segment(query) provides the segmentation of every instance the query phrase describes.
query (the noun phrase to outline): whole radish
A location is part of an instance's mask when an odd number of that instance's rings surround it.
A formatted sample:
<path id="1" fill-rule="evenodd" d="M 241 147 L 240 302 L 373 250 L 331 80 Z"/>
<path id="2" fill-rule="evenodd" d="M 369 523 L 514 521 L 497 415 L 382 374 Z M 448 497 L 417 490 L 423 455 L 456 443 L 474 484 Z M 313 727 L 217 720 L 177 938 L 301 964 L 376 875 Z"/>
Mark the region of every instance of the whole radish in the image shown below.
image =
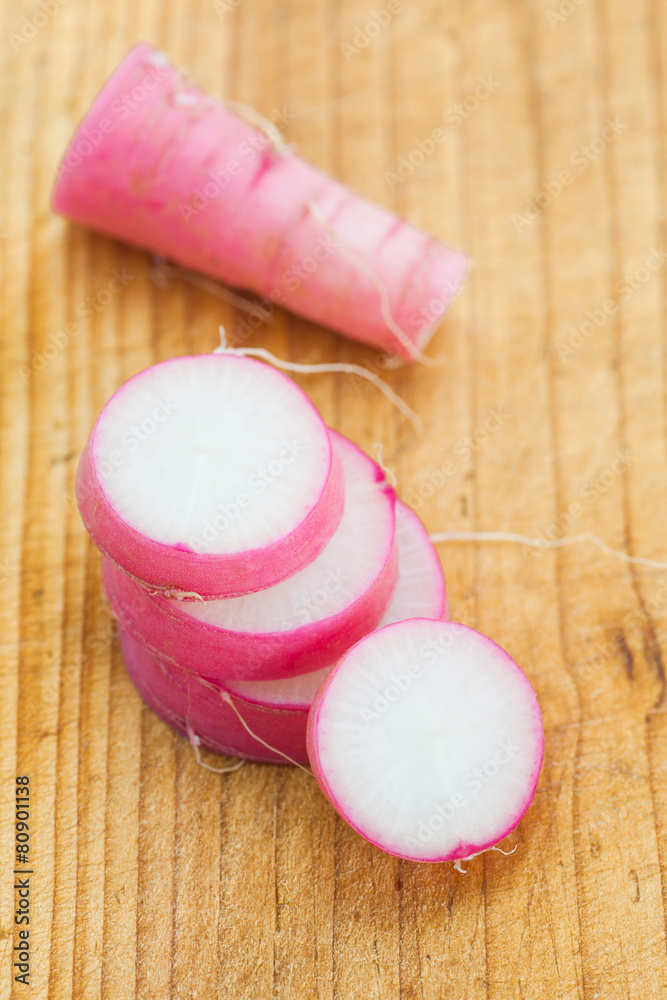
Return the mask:
<path id="1" fill-rule="evenodd" d="M 408 361 L 418 357 L 463 282 L 467 259 L 383 208 L 377 207 L 299 158 L 281 142 L 277 128 L 256 129 L 188 81 L 161 52 L 143 42 L 131 50 L 98 95 L 63 156 L 53 196 L 54 209 L 80 223 L 158 253 L 178 263 L 235 286 L 252 290 L 266 299 L 265 310 L 277 304 Z"/>
<path id="2" fill-rule="evenodd" d="M 537 698 L 526 676 L 506 652 L 485 636 L 461 624 L 414 619 L 386 626 L 363 639 L 342 658 L 319 689 L 310 710 L 307 739 L 310 762 L 321 788 L 341 816 L 362 836 L 388 853 L 413 860 L 434 862 L 467 858 L 493 846 L 514 829 L 528 808 L 536 789 L 543 757 L 544 735 Z"/>

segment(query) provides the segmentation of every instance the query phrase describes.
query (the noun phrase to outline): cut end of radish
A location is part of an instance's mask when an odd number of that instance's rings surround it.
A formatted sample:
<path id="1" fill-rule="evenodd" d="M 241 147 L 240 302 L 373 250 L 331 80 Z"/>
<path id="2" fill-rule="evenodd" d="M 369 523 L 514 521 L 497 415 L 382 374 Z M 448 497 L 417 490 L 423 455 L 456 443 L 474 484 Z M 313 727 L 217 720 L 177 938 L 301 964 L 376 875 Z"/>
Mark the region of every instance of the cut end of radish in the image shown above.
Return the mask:
<path id="1" fill-rule="evenodd" d="M 340 521 L 344 504 L 342 474 L 334 458 L 327 428 L 307 397 L 289 377 L 257 361 L 233 354 L 173 358 L 140 372 L 121 387 L 103 408 L 82 457 L 77 478 L 77 494 L 83 520 L 101 550 L 133 577 L 160 590 L 193 592 L 207 598 L 249 593 L 277 583 L 311 562 L 328 542 Z"/>
<path id="2" fill-rule="evenodd" d="M 333 620 L 347 612 L 375 587 L 379 592 L 368 613 L 370 621 L 362 631 L 356 626 L 357 638 L 376 625 L 389 599 L 395 580 L 395 569 L 390 565 L 395 529 L 395 495 L 393 489 L 386 485 L 378 465 L 352 442 L 331 430 L 332 445 L 342 467 L 345 497 L 344 511 L 338 527 L 321 553 L 306 567 L 274 587 L 241 597 L 200 604 L 191 603 L 180 609 L 184 614 L 212 626 L 251 633 L 284 633 Z"/>
<path id="3" fill-rule="evenodd" d="M 451 305 L 463 289 L 470 264 L 469 259 L 461 253 L 436 244 L 434 255 L 414 277 L 414 292 L 417 301 L 427 304 L 420 309 L 411 311 L 407 319 L 406 325 L 410 330 L 412 323 L 417 322 L 417 326 L 413 333 L 414 344 L 417 352 L 424 352 Z"/>
<path id="4" fill-rule="evenodd" d="M 105 406 L 92 437 L 92 457 L 106 497 L 123 519 L 136 530 L 157 542 L 201 554 L 235 553 L 263 547 L 291 533 L 318 502 L 331 470 L 331 449 L 325 428 L 308 399 L 290 379 L 257 361 L 233 356 L 180 357 L 151 367 L 127 382 Z"/>
<path id="5" fill-rule="evenodd" d="M 435 619 L 448 617 L 445 582 L 439 557 L 419 517 L 401 501 L 397 501 L 395 510 L 396 522 L 396 546 L 398 557 L 398 576 L 391 599 L 378 628 L 410 618 L 421 617 Z M 253 703 L 267 705 L 279 705 L 284 708 L 309 710 L 317 691 L 334 664 L 330 662 L 325 668 L 282 680 L 224 681 L 224 686 L 231 692 Z"/>
<path id="6" fill-rule="evenodd" d="M 460 624 L 414 619 L 383 627 L 359 642 L 339 662 L 320 689 L 310 712 L 308 735 L 309 758 L 321 788 L 344 819 L 365 838 L 388 853 L 413 860 L 435 862 L 466 858 L 498 843 L 517 825 L 534 797 L 543 757 L 544 737 L 541 716 L 535 693 L 524 673 L 505 651 L 481 634 Z"/>
<path id="7" fill-rule="evenodd" d="M 285 678 L 329 665 L 378 624 L 391 598 L 397 574 L 397 552 L 395 542 L 395 495 L 376 463 L 351 442 L 332 431 L 336 461 L 342 469 L 345 499 L 342 520 L 328 544 L 310 564 L 276 585 L 246 596 L 206 601 L 186 601 L 150 593 L 106 560 L 102 571 L 110 603 L 125 626 L 159 656 L 217 681 Z"/>

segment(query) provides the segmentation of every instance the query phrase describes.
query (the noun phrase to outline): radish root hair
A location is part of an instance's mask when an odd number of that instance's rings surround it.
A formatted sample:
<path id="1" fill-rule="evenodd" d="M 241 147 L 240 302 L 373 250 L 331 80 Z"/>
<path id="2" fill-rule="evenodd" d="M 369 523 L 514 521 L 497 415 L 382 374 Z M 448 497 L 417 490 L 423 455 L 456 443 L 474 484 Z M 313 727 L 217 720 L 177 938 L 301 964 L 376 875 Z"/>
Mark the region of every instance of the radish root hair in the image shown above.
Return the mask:
<path id="1" fill-rule="evenodd" d="M 214 773 L 219 774 L 230 773 L 237 770 L 247 762 L 242 759 L 234 766 L 223 768 L 217 768 L 204 762 L 201 757 L 200 748 L 201 741 L 199 737 L 192 728 L 189 722 L 187 725 L 187 731 L 188 739 L 194 751 L 198 764 L 203 768 Z"/>
<path id="2" fill-rule="evenodd" d="M 242 725 L 251 737 L 261 744 L 270 751 L 278 754 L 290 763 L 294 765 L 303 771 L 311 777 L 314 777 L 311 771 L 299 763 L 283 752 L 269 744 L 252 731 L 242 716 L 228 692 L 224 691 L 219 691 L 221 700 L 230 706 L 237 716 Z"/>
<path id="3" fill-rule="evenodd" d="M 268 362 L 284 370 L 304 374 L 339 372 L 357 375 L 368 380 L 380 390 L 385 396 L 410 422 L 420 436 L 424 430 L 423 424 L 417 413 L 409 407 L 401 397 L 397 395 L 391 387 L 370 370 L 354 364 L 342 363 L 308 364 L 291 362 L 280 359 L 264 348 L 239 348 L 227 347 L 224 327 L 220 325 L 221 346 L 214 349 L 213 354 L 234 353 L 249 357 L 255 357 Z"/>
<path id="4" fill-rule="evenodd" d="M 163 596 L 169 598 L 173 598 L 177 600 L 197 600 L 203 603 L 206 603 L 205 599 L 199 594 L 193 591 L 188 591 L 168 590 L 163 592 Z"/>
<path id="5" fill-rule="evenodd" d="M 509 856 L 513 855 L 518 848 L 519 844 L 516 844 L 514 848 L 510 851 L 504 851 L 500 848 L 496 846 L 491 847 L 490 850 L 496 851 L 500 853 L 504 856 Z"/>
<path id="6" fill-rule="evenodd" d="M 285 370 L 303 373 L 315 373 L 342 372 L 359 376 L 374 384 L 385 396 L 410 422 L 420 436 L 424 431 L 423 424 L 416 412 L 385 382 L 370 370 L 356 364 L 338 363 L 315 365 L 300 365 L 280 360 L 264 349 L 242 348 L 227 347 L 224 332 L 224 327 L 220 325 L 221 347 L 215 349 L 213 353 L 235 352 L 249 356 L 259 357 Z M 176 277 L 215 296 L 231 305 L 263 320 L 268 319 L 270 314 L 257 303 L 236 294 L 213 281 L 182 268 L 167 263 L 163 258 L 154 257 L 155 265 L 151 274 L 152 279 L 158 287 L 165 287 L 168 277 Z"/>
<path id="7" fill-rule="evenodd" d="M 221 103 L 234 112 L 249 124 L 261 131 L 267 136 L 276 154 L 281 156 L 286 154 L 292 147 L 288 145 L 277 127 L 251 106 L 235 100 L 225 100 Z"/>
<path id="8" fill-rule="evenodd" d="M 462 868 L 462 862 L 467 862 L 480 855 L 486 853 L 486 851 L 480 851 L 464 858 L 459 858 L 454 861 L 454 867 L 460 874 L 467 874 L 467 870 Z M 518 844 L 510 851 L 504 851 L 500 848 L 494 845 L 486 850 L 496 851 L 506 856 L 510 856 L 518 849 Z"/>
<path id="9" fill-rule="evenodd" d="M 557 549 L 568 545 L 587 542 L 595 545 L 605 553 L 626 563 L 642 565 L 657 569 L 667 569 L 667 563 L 636 556 L 632 556 L 622 551 L 611 548 L 600 537 L 590 533 L 583 533 L 552 540 L 533 538 L 512 532 L 496 531 L 466 532 L 448 531 L 430 534 L 431 541 L 435 544 L 442 542 L 490 541 L 518 543 L 530 547 L 541 549 Z"/>
<path id="10" fill-rule="evenodd" d="M 383 459 L 382 455 L 383 451 L 383 446 L 381 442 L 377 442 L 373 445 L 373 449 L 376 453 L 377 457 L 377 463 L 384 473 L 388 481 L 393 488 L 397 488 L 397 479 L 392 470 L 383 464 Z"/>
<path id="11" fill-rule="evenodd" d="M 263 320 L 269 318 L 270 314 L 257 303 L 233 292 L 214 281 L 184 268 L 168 263 L 164 258 L 154 255 L 154 265 L 151 275 L 153 282 L 160 287 L 166 287 L 168 278 L 173 277 L 180 279 L 215 296 L 225 302 L 251 315 L 258 317 Z"/>
<path id="12" fill-rule="evenodd" d="M 118 616 L 115 612 L 108 598 L 104 585 L 101 585 L 100 589 L 101 601 L 103 609 L 114 621 L 119 622 L 120 620 Z"/>
<path id="13" fill-rule="evenodd" d="M 338 240 L 340 253 L 362 272 L 369 279 L 376 289 L 380 297 L 381 313 L 386 326 L 397 338 L 414 360 L 418 361 L 428 367 L 439 367 L 443 362 L 445 358 L 431 358 L 424 355 L 395 321 L 390 311 L 388 291 L 385 284 L 375 272 L 359 256 L 346 246 L 338 231 L 330 224 L 320 206 L 312 200 L 307 202 L 306 206 L 316 220 L 333 236 Z M 400 359 L 394 359 L 395 366 L 401 365 Z"/>
<path id="14" fill-rule="evenodd" d="M 184 591 L 163 589 L 152 589 L 147 592 L 151 596 L 160 596 L 167 599 L 186 600 L 196 600 L 206 604 L 205 598 L 196 592 L 192 591 Z"/>

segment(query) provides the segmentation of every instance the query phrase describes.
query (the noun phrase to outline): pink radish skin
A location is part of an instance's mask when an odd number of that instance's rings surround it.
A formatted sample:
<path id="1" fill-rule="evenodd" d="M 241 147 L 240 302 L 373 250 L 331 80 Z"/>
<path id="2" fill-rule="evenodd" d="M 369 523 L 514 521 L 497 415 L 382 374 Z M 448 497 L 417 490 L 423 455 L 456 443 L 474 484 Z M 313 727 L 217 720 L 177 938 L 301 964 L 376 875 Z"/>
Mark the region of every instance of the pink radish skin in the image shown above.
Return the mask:
<path id="1" fill-rule="evenodd" d="M 408 361 L 415 358 L 415 348 L 423 349 L 464 280 L 467 259 L 385 210 L 372 204 L 287 150 L 276 153 L 264 132 L 258 131 L 186 80 L 162 53 L 143 42 L 132 49 L 102 89 L 75 134 L 62 161 L 53 197 L 54 209 L 80 223 L 157 253 L 234 286 L 249 289 L 307 318 Z M 377 280 L 386 290 L 390 314 L 402 333 L 392 332 L 383 313 Z"/>
<path id="2" fill-rule="evenodd" d="M 230 705 L 222 699 L 220 689 L 172 664 L 163 664 L 121 627 L 119 634 L 121 649 L 127 672 L 145 703 L 166 723 L 187 738 L 196 735 L 202 746 L 218 754 L 242 757 L 254 761 L 273 763 L 289 763 L 280 753 L 268 749 L 249 734 Z M 267 708 L 248 704 L 235 698 L 240 714 L 253 733 L 297 763 L 307 766 L 308 760 L 305 741 L 307 714 L 299 710 L 285 710 L 275 706 Z"/>
<path id="3" fill-rule="evenodd" d="M 398 554 L 398 577 L 391 599 L 378 628 L 413 617 L 421 617 L 446 620 L 449 615 L 444 577 L 439 557 L 423 525 L 417 515 L 401 501 L 396 502 L 396 542 Z M 318 689 L 332 667 L 331 663 L 322 669 L 285 680 L 269 681 L 225 681 L 224 686 L 232 694 L 254 704 L 267 706 L 276 705 L 282 708 L 299 709 L 307 713 Z"/>
<path id="4" fill-rule="evenodd" d="M 163 720 L 187 737 L 189 727 L 207 748 L 219 753 L 227 753 L 277 763 L 286 763 L 284 758 L 267 750 L 247 733 L 234 712 L 220 697 L 220 685 L 170 664 L 162 663 L 121 628 L 121 647 L 128 672 L 146 702 Z M 329 668 L 285 680 L 254 682 L 225 682 L 224 689 L 232 698 L 243 719 L 252 731 L 298 763 L 307 763 L 306 738 L 308 711 L 318 688 L 328 672 Z M 446 614 L 445 584 L 439 558 L 418 517 L 398 501 L 396 536 L 399 566 L 399 578 L 381 624 L 398 621 L 415 612 L 437 618 Z"/>
<path id="5" fill-rule="evenodd" d="M 504 650 L 481 634 L 460 624 L 414 619 L 386 626 L 363 639 L 338 662 L 318 691 L 309 714 L 307 741 L 310 763 L 323 792 L 344 820 L 367 840 L 389 854 L 416 861 L 441 862 L 472 857 L 498 843 L 520 822 L 534 796 L 543 759 L 544 735 L 537 697 L 524 673 Z"/>
<path id="6" fill-rule="evenodd" d="M 336 533 L 312 564 L 271 589 L 242 597 L 204 603 L 180 601 L 149 593 L 107 562 L 103 576 L 109 600 L 122 625 L 158 656 L 216 681 L 286 678 L 331 664 L 360 638 L 377 626 L 390 600 L 398 574 L 395 544 L 395 495 L 377 464 L 346 438 L 331 431 L 332 446 L 343 471 L 346 507 Z"/>
<path id="7" fill-rule="evenodd" d="M 83 521 L 102 553 L 136 580 L 161 591 L 175 591 L 210 599 L 253 592 L 279 583 L 311 562 L 330 540 L 342 517 L 344 498 L 342 473 L 332 450 L 328 430 L 304 393 L 286 376 L 268 366 L 237 355 L 222 354 L 170 359 L 135 375 L 118 390 L 102 410 L 83 453 L 77 475 L 77 497 Z"/>

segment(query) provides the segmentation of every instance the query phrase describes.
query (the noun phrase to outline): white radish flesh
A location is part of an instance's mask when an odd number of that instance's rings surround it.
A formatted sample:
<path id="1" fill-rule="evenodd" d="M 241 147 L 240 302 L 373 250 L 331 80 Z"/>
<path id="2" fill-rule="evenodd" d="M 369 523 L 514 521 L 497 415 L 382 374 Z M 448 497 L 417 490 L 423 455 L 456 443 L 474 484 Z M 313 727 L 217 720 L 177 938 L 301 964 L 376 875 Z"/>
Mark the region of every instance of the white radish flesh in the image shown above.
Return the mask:
<path id="1" fill-rule="evenodd" d="M 396 543 L 398 555 L 398 578 L 389 604 L 377 628 L 413 617 L 446 619 L 448 615 L 445 581 L 439 557 L 420 519 L 401 501 L 396 502 Z M 278 705 L 283 708 L 300 709 L 307 712 L 320 685 L 324 680 L 333 664 L 329 664 L 322 669 L 284 680 L 246 681 L 225 681 L 224 686 L 231 693 L 258 705 Z"/>
<path id="2" fill-rule="evenodd" d="M 543 758 L 544 734 L 537 698 L 526 676 L 506 652 L 482 634 L 459 624 L 416 619 L 387 626 L 364 638 L 343 657 L 320 688 L 309 713 L 308 748 L 312 768 L 323 791 L 343 818 L 366 839 L 388 853 L 413 860 L 436 862 L 470 857 L 496 844 L 518 824 L 533 798 Z"/>
<path id="3" fill-rule="evenodd" d="M 377 626 L 390 600 L 398 572 L 395 545 L 395 495 L 377 464 L 346 438 L 331 431 L 334 452 L 343 470 L 345 505 L 341 522 L 328 544 L 311 564 L 274 587 L 241 597 L 205 602 L 185 602 L 150 594 L 108 563 L 104 566 L 104 580 L 111 605 L 125 627 L 157 655 L 214 680 L 281 679 L 328 666 L 358 640 Z"/>
<path id="4" fill-rule="evenodd" d="M 224 686 L 169 663 L 161 662 L 121 627 L 120 640 L 127 671 L 147 704 L 169 725 L 190 738 L 196 735 L 202 745 L 213 751 L 285 764 L 288 758 L 300 764 L 307 763 L 306 738 L 308 711 L 318 688 L 331 667 L 285 680 L 260 682 L 225 682 Z M 396 538 L 399 567 L 399 577 L 382 624 L 404 618 L 414 612 L 436 617 L 446 614 L 445 582 L 438 556 L 419 518 L 402 503 L 398 501 Z M 223 690 L 233 699 L 237 712 L 221 699 Z M 255 736 L 276 749 L 272 752 Z M 248 730 L 240 723 L 239 714 L 246 724 Z"/>
<path id="5" fill-rule="evenodd" d="M 234 355 L 222 354 L 170 359 L 137 374 L 118 390 L 100 413 L 81 460 L 77 480 L 77 495 L 83 520 L 100 549 L 129 575 L 161 591 L 182 591 L 208 598 L 249 593 L 278 583 L 311 562 L 328 542 L 341 519 L 344 500 L 341 476 L 333 455 L 328 430 L 304 393 L 285 375 L 257 361 Z"/>

